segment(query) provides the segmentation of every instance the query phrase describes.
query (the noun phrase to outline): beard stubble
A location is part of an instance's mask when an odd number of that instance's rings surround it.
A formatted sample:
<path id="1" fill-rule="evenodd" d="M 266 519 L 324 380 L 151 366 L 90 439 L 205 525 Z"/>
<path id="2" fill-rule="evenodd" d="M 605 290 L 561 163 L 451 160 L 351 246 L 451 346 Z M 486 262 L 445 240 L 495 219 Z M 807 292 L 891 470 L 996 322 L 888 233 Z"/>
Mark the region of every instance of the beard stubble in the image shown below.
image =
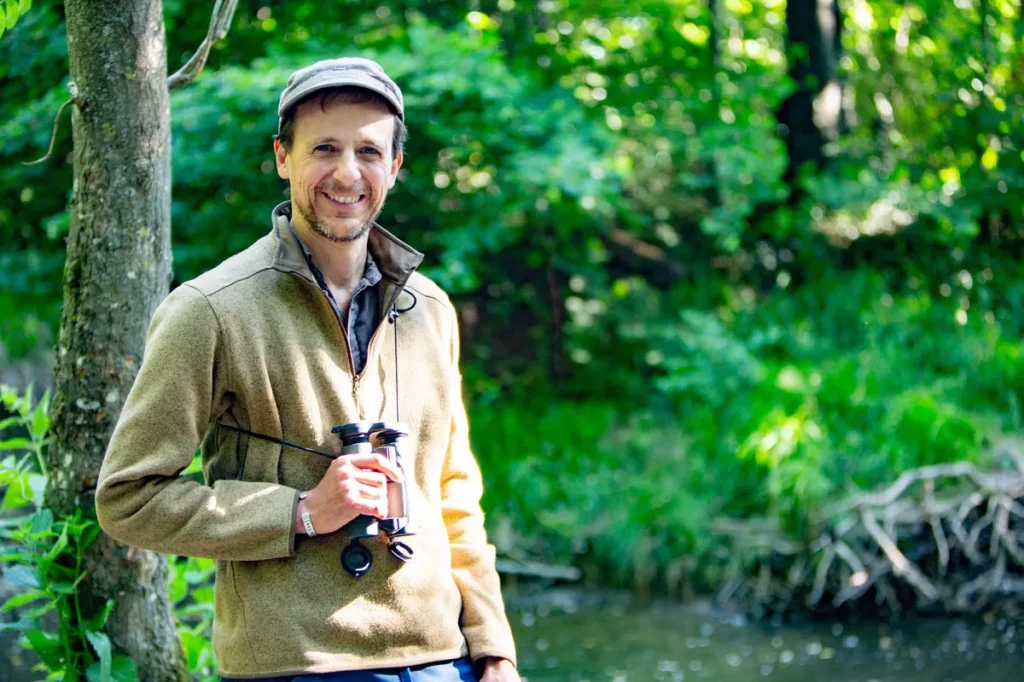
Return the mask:
<path id="1" fill-rule="evenodd" d="M 355 241 L 363 237 L 372 227 L 383 208 L 383 204 L 355 230 L 347 234 L 342 235 L 332 232 L 327 221 L 317 211 L 314 204 L 296 206 L 299 212 L 313 231 L 317 234 L 333 242 L 340 243 Z"/>

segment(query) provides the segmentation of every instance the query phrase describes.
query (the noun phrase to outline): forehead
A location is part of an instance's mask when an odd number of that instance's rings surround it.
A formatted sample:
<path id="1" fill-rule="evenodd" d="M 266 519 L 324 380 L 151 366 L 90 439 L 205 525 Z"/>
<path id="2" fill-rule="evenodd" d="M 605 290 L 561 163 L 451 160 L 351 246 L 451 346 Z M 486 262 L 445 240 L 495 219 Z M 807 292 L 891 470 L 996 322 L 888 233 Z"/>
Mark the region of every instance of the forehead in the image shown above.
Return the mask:
<path id="1" fill-rule="evenodd" d="M 341 139 L 360 137 L 368 137 L 384 144 L 390 141 L 393 135 L 395 122 L 394 116 L 384 104 L 375 101 L 357 102 L 346 101 L 343 97 L 329 97 L 325 99 L 315 97 L 296 108 L 294 135 L 297 140 L 325 137 Z"/>

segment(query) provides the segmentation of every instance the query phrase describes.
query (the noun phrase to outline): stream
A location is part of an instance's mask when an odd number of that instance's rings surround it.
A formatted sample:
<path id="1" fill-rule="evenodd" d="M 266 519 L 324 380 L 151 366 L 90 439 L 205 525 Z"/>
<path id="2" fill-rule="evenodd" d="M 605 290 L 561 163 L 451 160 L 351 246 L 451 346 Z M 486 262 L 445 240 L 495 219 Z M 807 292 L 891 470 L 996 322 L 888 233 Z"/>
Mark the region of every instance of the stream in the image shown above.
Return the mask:
<path id="1" fill-rule="evenodd" d="M 781 621 L 753 621 L 738 613 L 718 610 L 705 603 L 689 604 L 656 602 L 642 606 L 629 598 L 595 599 L 573 593 L 510 597 L 509 615 L 516 637 L 521 673 L 525 682 L 679 682 L 705 680 L 720 682 L 889 682 L 1013 682 L 1024 679 L 1024 622 L 983 614 L 974 619 L 906 619 L 897 623 L 818 621 L 790 625 Z"/>

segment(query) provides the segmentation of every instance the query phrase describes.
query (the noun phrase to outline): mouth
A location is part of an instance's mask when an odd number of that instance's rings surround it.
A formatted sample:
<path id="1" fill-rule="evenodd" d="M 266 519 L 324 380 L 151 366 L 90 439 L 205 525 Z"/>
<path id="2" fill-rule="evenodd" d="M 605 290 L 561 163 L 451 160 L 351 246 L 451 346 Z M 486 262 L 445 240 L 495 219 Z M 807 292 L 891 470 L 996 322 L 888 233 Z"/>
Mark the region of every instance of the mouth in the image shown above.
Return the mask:
<path id="1" fill-rule="evenodd" d="M 339 206 L 348 207 L 357 205 L 362 203 L 367 195 L 363 194 L 338 194 L 330 192 L 322 191 L 322 194 L 331 202 Z"/>

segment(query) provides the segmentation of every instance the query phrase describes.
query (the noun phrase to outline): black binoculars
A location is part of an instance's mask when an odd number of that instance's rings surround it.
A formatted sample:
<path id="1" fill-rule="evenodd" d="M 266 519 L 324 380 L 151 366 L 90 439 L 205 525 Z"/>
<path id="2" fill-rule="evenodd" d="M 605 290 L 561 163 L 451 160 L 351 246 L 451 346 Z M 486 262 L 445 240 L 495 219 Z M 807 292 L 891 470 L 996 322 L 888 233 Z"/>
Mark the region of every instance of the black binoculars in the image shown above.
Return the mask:
<path id="1" fill-rule="evenodd" d="M 383 456 L 402 473 L 403 482 L 387 480 L 388 517 L 381 519 L 362 514 L 342 528 L 348 533 L 350 540 L 341 553 L 341 563 L 345 571 L 357 579 L 368 573 L 372 565 L 372 554 L 360 541 L 366 538 L 376 537 L 383 532 L 389 537 L 389 552 L 402 563 L 409 561 L 413 555 L 413 549 L 399 538 L 416 534 L 411 522 L 404 464 L 407 430 L 405 426 L 398 423 L 361 421 L 333 427 L 332 432 L 339 434 L 342 442 L 341 455 L 377 453 Z"/>

